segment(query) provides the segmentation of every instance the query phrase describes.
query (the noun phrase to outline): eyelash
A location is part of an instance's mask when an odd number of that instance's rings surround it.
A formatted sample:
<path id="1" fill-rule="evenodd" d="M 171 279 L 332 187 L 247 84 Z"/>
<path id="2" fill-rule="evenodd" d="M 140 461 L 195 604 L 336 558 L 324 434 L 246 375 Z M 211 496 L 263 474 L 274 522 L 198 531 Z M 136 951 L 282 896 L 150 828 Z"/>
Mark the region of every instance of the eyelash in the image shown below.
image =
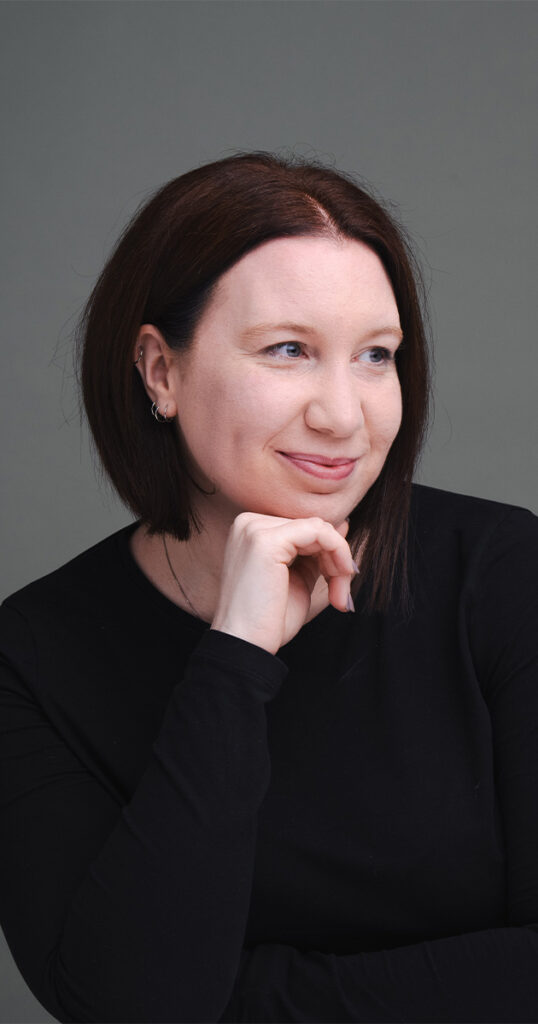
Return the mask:
<path id="1" fill-rule="evenodd" d="M 365 351 L 378 353 L 382 356 L 382 360 L 377 363 L 369 364 L 379 366 L 386 365 L 394 360 L 395 356 L 389 349 L 379 346 L 375 346 Z M 285 346 L 293 346 L 300 349 L 300 354 L 304 354 L 304 349 L 302 344 L 298 342 L 282 342 L 271 346 L 265 350 L 266 354 L 276 357 Z M 290 357 L 290 361 L 294 361 L 298 360 L 298 356 Z"/>

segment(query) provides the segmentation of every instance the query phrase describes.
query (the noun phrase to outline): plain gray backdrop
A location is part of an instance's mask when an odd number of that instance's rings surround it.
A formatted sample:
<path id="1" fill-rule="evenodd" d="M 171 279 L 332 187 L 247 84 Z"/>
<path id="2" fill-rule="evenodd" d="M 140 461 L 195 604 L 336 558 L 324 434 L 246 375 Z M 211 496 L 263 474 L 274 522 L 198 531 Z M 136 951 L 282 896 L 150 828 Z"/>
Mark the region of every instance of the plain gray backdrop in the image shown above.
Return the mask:
<path id="1" fill-rule="evenodd" d="M 435 418 L 418 479 L 432 485 L 537 508 L 536 212 L 537 4 L 532 2 L 386 0 L 195 0 L 191 2 L 42 2 L 0 4 L 4 171 L 2 223 L 2 354 L 0 367 L 2 432 L 2 597 L 53 568 L 131 519 L 109 490 L 98 485 L 85 431 L 81 430 L 71 356 L 71 336 L 77 315 L 118 233 L 141 201 L 163 182 L 197 165 L 245 148 L 287 151 L 318 157 L 371 183 L 381 195 L 394 202 L 416 242 L 428 285 L 436 357 Z M 0 950 L 0 1022 L 51 1021 L 29 992 L 4 945 Z"/>

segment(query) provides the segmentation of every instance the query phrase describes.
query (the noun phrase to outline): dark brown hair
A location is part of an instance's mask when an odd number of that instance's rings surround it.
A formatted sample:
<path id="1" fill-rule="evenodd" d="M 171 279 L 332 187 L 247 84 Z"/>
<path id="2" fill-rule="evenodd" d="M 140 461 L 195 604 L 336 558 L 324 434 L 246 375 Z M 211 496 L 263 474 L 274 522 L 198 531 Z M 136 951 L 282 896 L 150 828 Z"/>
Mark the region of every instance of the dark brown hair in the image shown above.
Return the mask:
<path id="1" fill-rule="evenodd" d="M 133 368 L 133 353 L 140 325 L 154 323 L 173 350 L 187 349 L 220 276 L 250 251 L 267 241 L 283 237 L 336 235 L 364 242 L 378 255 L 391 281 L 405 338 L 396 356 L 403 401 L 402 424 L 379 476 L 350 517 L 349 541 L 363 544 L 360 580 L 367 583 L 369 608 L 385 609 L 397 576 L 402 594 L 406 594 L 406 545 L 412 477 L 426 426 L 429 392 L 427 349 L 422 311 L 423 292 L 420 274 L 403 230 L 382 204 L 345 174 L 318 163 L 260 152 L 238 154 L 197 168 L 167 183 L 139 210 L 122 235 L 99 278 L 85 308 L 79 327 L 82 393 L 88 419 L 102 463 L 123 501 L 155 532 L 167 532 L 183 541 L 197 525 L 192 508 L 193 482 L 179 431 L 157 423 L 150 413 L 148 398 L 138 373 Z"/>

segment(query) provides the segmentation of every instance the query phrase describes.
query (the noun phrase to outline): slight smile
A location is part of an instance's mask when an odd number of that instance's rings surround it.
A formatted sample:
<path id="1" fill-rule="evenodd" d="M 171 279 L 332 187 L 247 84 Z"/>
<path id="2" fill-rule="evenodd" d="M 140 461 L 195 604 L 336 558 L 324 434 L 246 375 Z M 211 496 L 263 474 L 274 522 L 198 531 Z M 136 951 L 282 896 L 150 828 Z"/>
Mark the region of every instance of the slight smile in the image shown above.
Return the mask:
<path id="1" fill-rule="evenodd" d="M 343 479 L 351 474 L 358 459 L 346 457 L 335 458 L 316 454 L 293 452 L 286 452 L 278 451 L 279 454 L 298 469 L 312 476 L 324 479 L 337 480 Z"/>

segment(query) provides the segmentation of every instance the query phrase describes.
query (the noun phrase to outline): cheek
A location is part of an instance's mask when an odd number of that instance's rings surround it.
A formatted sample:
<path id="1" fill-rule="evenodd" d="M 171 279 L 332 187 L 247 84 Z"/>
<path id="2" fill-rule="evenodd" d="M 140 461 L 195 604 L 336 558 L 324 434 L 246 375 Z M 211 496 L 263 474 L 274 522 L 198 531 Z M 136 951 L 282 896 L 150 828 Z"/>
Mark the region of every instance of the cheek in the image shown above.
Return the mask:
<path id="1" fill-rule="evenodd" d="M 226 422 L 229 436 L 239 445 L 248 446 L 249 442 L 255 439 L 262 444 L 270 439 L 272 435 L 286 419 L 287 405 L 280 394 L 272 388 L 267 380 L 260 382 L 254 374 L 250 378 L 244 379 L 235 386 L 232 380 L 220 397 L 222 414 L 222 420 Z"/>
<path id="2" fill-rule="evenodd" d="M 242 376 L 240 380 L 235 380 L 233 374 L 213 379 L 206 379 L 203 391 L 196 396 L 194 418 L 196 422 L 192 432 L 191 442 L 194 448 L 202 448 L 207 454 L 221 462 L 230 455 L 235 457 L 241 450 L 245 454 L 254 442 L 263 444 L 278 427 L 282 413 L 266 381 L 263 385 L 253 377 Z"/>
<path id="3" fill-rule="evenodd" d="M 391 387 L 376 395 L 370 406 L 370 422 L 372 438 L 380 447 L 389 448 L 398 433 L 402 417 L 402 401 L 399 381 L 395 380 Z"/>

